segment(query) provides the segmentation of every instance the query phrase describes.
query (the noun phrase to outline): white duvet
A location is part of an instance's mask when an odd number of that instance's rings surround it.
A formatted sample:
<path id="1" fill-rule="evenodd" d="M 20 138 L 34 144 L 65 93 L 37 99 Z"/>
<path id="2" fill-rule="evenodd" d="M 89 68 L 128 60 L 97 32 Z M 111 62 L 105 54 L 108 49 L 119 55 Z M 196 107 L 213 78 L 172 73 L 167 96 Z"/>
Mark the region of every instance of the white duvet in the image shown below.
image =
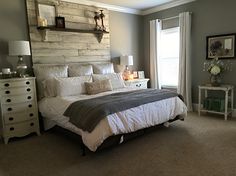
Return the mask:
<path id="1" fill-rule="evenodd" d="M 124 111 L 109 115 L 101 121 L 91 133 L 83 131 L 75 126 L 70 122 L 68 117 L 62 116 L 67 107 L 73 102 L 79 100 L 92 98 L 118 92 L 134 90 L 133 88 L 125 88 L 114 91 L 110 91 L 94 95 L 83 95 L 62 97 L 58 97 L 46 98 L 42 99 L 39 103 L 39 110 L 42 114 L 44 118 L 44 123 L 46 130 L 56 125 L 60 126 L 82 136 L 83 143 L 92 151 L 96 151 L 97 148 L 102 144 L 104 140 L 110 136 L 120 134 L 132 132 L 136 131 L 140 129 L 160 124 L 174 118 L 178 115 L 185 116 L 187 112 L 187 108 L 183 102 L 177 97 L 170 98 L 163 100 L 151 103 L 146 104 L 133 108 Z"/>

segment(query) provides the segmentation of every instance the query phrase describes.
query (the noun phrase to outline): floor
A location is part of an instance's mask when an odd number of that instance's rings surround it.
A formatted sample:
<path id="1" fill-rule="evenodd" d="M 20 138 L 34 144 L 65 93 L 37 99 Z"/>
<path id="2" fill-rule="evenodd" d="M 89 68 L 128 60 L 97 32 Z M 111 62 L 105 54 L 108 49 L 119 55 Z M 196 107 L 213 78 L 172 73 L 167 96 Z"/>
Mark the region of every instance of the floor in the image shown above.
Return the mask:
<path id="1" fill-rule="evenodd" d="M 227 121 L 224 121 L 222 116 L 212 116 L 206 115 L 199 117 L 194 113 L 190 113 L 184 122 L 178 121 L 171 124 L 169 128 L 161 126 L 152 132 L 134 139 L 122 145 L 114 147 L 95 153 L 89 152 L 85 157 L 81 156 L 81 151 L 78 141 L 65 135 L 61 134 L 54 130 L 44 133 L 39 137 L 35 135 L 31 135 L 21 139 L 11 140 L 9 144 L 5 146 L 0 140 L 0 176 L 94 176 L 141 176 L 145 175 L 150 176 L 154 175 L 163 176 L 232 176 L 236 175 L 236 118 L 231 118 Z"/>

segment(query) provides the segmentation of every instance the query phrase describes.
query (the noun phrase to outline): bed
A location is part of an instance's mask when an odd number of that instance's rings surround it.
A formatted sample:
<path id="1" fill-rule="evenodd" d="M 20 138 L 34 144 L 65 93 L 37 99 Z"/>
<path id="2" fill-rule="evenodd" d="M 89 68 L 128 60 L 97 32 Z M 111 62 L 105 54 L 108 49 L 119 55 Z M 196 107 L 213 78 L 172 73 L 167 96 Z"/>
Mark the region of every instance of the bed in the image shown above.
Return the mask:
<path id="1" fill-rule="evenodd" d="M 130 93 L 140 90 L 137 88 L 131 88 L 124 85 L 121 74 L 115 73 L 112 63 L 107 63 L 105 64 L 91 64 L 51 65 L 34 65 L 34 72 L 37 79 L 37 83 L 39 95 L 39 111 L 43 117 L 44 127 L 47 130 L 57 125 L 77 135 L 81 136 L 84 145 L 91 151 L 96 151 L 107 139 L 112 137 L 131 133 L 173 120 L 177 117 L 183 120 L 187 113 L 187 109 L 183 101 L 177 96 L 172 97 L 157 101 L 154 101 L 113 113 L 107 115 L 99 121 L 95 127 L 90 131 L 79 128 L 76 124 L 72 123 L 70 118 L 65 115 L 66 110 L 75 102 L 89 100 L 99 99 L 106 96 L 125 93 L 127 97 Z M 91 90 L 83 86 L 87 84 L 90 86 Z M 97 90 L 97 85 L 98 81 L 100 86 L 100 90 Z M 101 83 L 102 81 L 106 82 L 105 86 Z M 123 142 L 121 137 L 119 143 Z M 91 95 L 87 95 L 89 91 Z M 101 88 L 105 90 L 100 91 Z"/>

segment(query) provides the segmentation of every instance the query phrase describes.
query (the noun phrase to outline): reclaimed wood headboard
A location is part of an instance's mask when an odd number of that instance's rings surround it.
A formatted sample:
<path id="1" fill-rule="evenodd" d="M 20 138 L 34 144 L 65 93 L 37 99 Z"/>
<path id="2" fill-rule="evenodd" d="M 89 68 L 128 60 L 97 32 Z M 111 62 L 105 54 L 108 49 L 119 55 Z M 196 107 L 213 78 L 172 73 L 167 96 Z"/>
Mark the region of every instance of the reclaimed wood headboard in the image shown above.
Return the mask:
<path id="1" fill-rule="evenodd" d="M 94 16 L 95 12 L 99 12 L 100 8 L 67 2 L 65 2 L 58 0 L 26 0 L 27 12 L 29 29 L 29 33 L 32 52 L 32 58 L 33 64 L 61 64 L 77 62 L 111 62 L 110 53 L 110 37 L 109 33 L 104 33 L 103 37 L 100 43 L 98 41 L 94 33 L 86 33 L 66 31 L 61 30 L 59 31 L 55 31 L 47 29 L 41 30 L 38 29 L 37 20 L 37 3 L 52 3 L 56 4 L 56 10 L 57 16 L 65 17 L 65 24 L 66 28 L 74 29 L 89 30 L 93 32 L 95 25 Z M 105 9 L 102 9 L 105 15 L 104 22 L 104 26 L 106 27 L 106 31 L 109 31 L 109 11 Z"/>

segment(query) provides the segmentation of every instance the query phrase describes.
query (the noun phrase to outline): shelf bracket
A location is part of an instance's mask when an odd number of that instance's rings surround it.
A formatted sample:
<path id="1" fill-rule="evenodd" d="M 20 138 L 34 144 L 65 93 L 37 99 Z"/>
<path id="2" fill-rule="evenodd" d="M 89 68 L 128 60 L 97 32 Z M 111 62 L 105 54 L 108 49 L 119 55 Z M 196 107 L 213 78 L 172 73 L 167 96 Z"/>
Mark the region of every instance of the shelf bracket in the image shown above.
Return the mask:
<path id="1" fill-rule="evenodd" d="M 103 33 L 96 33 L 94 34 L 97 39 L 100 44 L 103 37 Z"/>
<path id="2" fill-rule="evenodd" d="M 41 35 L 42 37 L 42 41 L 47 41 L 48 40 L 47 33 L 48 30 L 46 29 L 44 30 L 40 30 Z"/>

